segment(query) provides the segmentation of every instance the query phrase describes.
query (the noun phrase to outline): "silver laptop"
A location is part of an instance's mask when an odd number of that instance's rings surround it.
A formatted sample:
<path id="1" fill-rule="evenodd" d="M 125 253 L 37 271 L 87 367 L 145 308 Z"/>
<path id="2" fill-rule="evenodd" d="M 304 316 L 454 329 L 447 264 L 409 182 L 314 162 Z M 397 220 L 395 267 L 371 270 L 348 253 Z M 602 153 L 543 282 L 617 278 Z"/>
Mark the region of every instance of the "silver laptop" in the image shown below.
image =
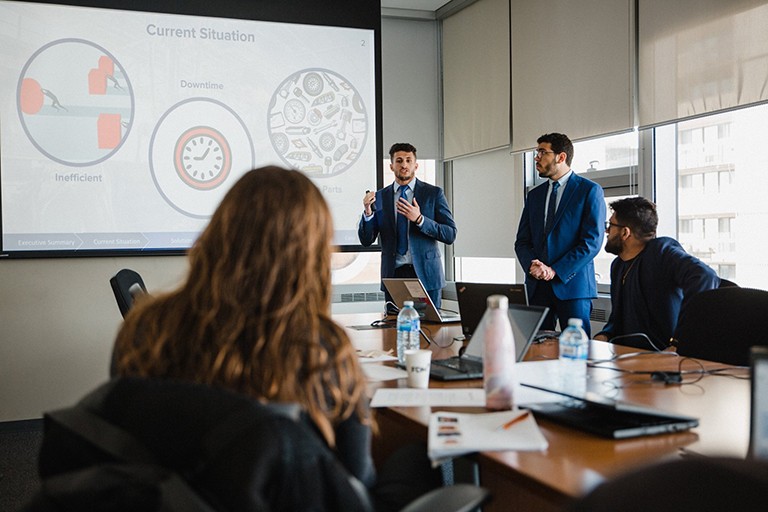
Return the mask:
<path id="1" fill-rule="evenodd" d="M 483 350 L 482 341 L 476 338 L 471 338 L 461 354 L 447 359 L 434 360 L 430 366 L 430 377 L 439 380 L 465 380 L 482 378 L 483 374 L 482 354 Z M 522 361 L 538 332 L 540 326 L 549 311 L 547 307 L 535 306 L 528 306 L 511 304 L 508 309 L 515 342 L 516 356 L 516 361 Z"/>
<path id="2" fill-rule="evenodd" d="M 458 312 L 446 310 L 438 310 L 433 303 L 421 281 L 417 278 L 385 278 L 381 280 L 398 308 L 402 308 L 405 301 L 410 300 L 414 302 L 414 307 L 423 321 L 438 323 L 455 322 L 459 322 L 461 319 Z"/>

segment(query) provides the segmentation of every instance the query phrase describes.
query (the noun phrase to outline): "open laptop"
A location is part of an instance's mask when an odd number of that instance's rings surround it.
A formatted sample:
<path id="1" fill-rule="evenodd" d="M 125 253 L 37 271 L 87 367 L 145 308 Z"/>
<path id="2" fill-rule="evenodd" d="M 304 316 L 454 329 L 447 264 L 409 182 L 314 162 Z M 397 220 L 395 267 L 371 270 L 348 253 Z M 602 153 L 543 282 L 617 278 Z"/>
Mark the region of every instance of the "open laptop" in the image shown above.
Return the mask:
<path id="1" fill-rule="evenodd" d="M 419 278 L 385 278 L 381 280 L 398 308 L 402 308 L 405 301 L 410 300 L 414 302 L 414 307 L 423 321 L 438 323 L 457 322 L 461 320 L 459 313 L 454 311 L 438 310 L 432 301 Z"/>
<path id="2" fill-rule="evenodd" d="M 510 305 L 528 305 L 526 284 L 504 284 L 482 283 L 456 282 L 456 288 L 459 311 L 461 318 L 463 333 L 466 339 L 470 338 L 480 321 L 487 307 L 487 298 L 492 295 L 506 295 Z"/>
<path id="3" fill-rule="evenodd" d="M 439 380 L 449 381 L 475 379 L 482 378 L 483 372 L 482 355 L 483 351 L 482 340 L 477 338 L 470 338 L 469 342 L 461 355 L 445 359 L 433 360 L 430 366 L 430 377 Z M 513 304 L 508 307 L 515 342 L 516 360 L 520 361 L 524 358 L 544 319 L 548 312 L 548 308 L 539 306 L 529 306 Z"/>
<path id="4" fill-rule="evenodd" d="M 698 419 L 650 407 L 607 398 L 597 393 L 587 391 L 582 394 L 577 394 L 572 390 L 559 389 L 551 385 L 543 385 L 521 382 L 522 385 L 564 396 L 564 401 L 527 404 L 523 406 L 539 417 L 602 437 L 614 439 L 622 439 L 659 434 L 685 431 L 698 426 Z"/>

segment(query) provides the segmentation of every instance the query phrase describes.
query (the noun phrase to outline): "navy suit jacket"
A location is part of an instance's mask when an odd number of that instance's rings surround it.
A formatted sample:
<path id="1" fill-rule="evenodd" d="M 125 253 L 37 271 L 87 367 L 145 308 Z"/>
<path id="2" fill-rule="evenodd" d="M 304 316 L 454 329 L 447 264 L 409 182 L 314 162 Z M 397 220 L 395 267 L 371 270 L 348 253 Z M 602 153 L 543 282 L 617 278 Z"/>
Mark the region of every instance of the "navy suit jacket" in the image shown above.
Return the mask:
<path id="1" fill-rule="evenodd" d="M 540 281 L 531 277 L 528 272 L 533 259 L 538 259 L 554 269 L 556 276 L 551 282 L 555 296 L 561 300 L 596 298 L 597 292 L 593 259 L 602 248 L 606 210 L 602 188 L 595 183 L 574 173 L 569 178 L 560 200 L 552 229 L 545 234 L 545 205 L 549 183 L 545 182 L 528 193 L 520 221 L 515 246 L 515 250 L 521 265 L 526 274 L 526 283 L 530 299 Z M 546 243 L 549 257 L 543 258 Z"/>
<path id="2" fill-rule="evenodd" d="M 409 247 L 415 271 L 427 290 L 435 290 L 443 288 L 445 284 L 444 270 L 437 241 L 452 245 L 456 237 L 457 228 L 442 189 L 416 179 L 414 186 L 414 195 L 425 221 L 420 228 L 413 222 L 409 222 Z M 382 249 L 381 260 L 381 278 L 394 277 L 397 244 L 395 212 L 394 205 L 394 183 L 376 192 L 373 214 L 373 218 L 367 222 L 361 217 L 358 232 L 359 240 L 363 246 L 371 246 L 379 236 Z"/>
<path id="3" fill-rule="evenodd" d="M 611 268 L 611 315 L 601 334 L 611 337 L 641 332 L 649 336 L 656 347 L 663 348 L 667 347 L 674 333 L 681 309 L 694 294 L 719 287 L 720 279 L 714 270 L 697 258 L 687 253 L 677 241 L 668 237 L 651 239 L 628 270 L 618 257 L 613 262 Z M 639 339 L 628 338 L 617 343 L 646 348 L 650 348 L 647 343 Z M 623 292 L 625 277 L 627 286 L 634 290 L 628 298 Z M 623 298 L 629 299 L 625 304 Z M 621 275 L 622 270 L 627 275 Z"/>

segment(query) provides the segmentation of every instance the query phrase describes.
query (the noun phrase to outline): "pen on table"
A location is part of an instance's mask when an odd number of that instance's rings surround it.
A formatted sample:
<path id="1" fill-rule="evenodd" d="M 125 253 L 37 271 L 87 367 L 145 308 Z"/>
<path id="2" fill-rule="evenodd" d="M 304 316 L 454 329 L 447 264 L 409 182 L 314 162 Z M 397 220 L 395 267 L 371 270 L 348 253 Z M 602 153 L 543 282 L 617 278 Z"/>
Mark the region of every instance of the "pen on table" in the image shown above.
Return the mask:
<path id="1" fill-rule="evenodd" d="M 503 424 L 498 427 L 497 426 L 497 430 L 506 430 L 510 428 L 514 425 L 526 419 L 530 415 L 530 411 L 526 410 L 526 411 Z"/>

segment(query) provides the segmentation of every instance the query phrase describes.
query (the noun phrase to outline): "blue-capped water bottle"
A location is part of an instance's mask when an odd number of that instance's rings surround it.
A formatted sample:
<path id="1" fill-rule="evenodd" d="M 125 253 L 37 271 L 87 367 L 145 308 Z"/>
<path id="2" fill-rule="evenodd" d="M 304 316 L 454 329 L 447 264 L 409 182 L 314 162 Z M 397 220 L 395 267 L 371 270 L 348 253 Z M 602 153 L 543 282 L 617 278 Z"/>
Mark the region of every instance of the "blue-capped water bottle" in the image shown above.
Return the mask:
<path id="1" fill-rule="evenodd" d="M 559 353 L 560 369 L 562 380 L 561 385 L 575 391 L 584 389 L 586 385 L 586 375 L 589 344 L 589 339 L 586 333 L 582 327 L 583 323 L 580 318 L 570 318 L 567 326 L 562 332 L 559 338 Z"/>
<path id="2" fill-rule="evenodd" d="M 405 350 L 411 349 L 415 350 L 420 348 L 419 338 L 420 332 L 420 318 L 418 312 L 414 309 L 414 305 L 413 301 L 404 301 L 403 306 L 398 315 L 397 320 L 397 357 L 400 364 L 405 364 Z"/>

